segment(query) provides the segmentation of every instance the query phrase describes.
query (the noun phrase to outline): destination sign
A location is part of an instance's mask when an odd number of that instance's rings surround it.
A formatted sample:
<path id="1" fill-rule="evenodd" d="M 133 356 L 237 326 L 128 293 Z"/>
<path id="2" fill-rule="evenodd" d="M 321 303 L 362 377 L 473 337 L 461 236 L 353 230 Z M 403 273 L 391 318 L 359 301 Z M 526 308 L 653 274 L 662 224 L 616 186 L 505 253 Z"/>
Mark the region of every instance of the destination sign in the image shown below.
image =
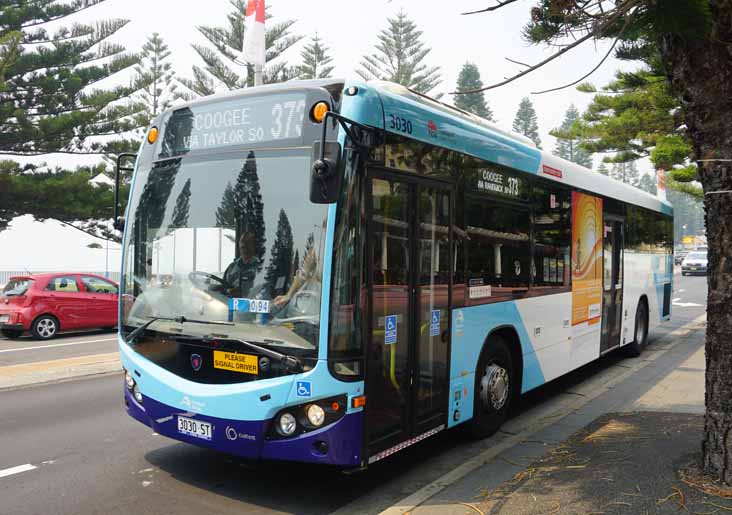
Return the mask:
<path id="1" fill-rule="evenodd" d="M 167 123 L 163 145 L 163 154 L 174 155 L 199 150 L 220 149 L 224 147 L 257 144 L 302 138 L 305 116 L 306 98 L 303 93 L 277 95 L 253 96 L 215 103 L 183 108 L 174 112 Z"/>
<path id="2" fill-rule="evenodd" d="M 528 186 L 526 179 L 506 171 L 498 167 L 481 167 L 477 172 L 477 188 L 480 190 L 506 197 L 521 199 L 527 198 L 528 192 Z"/>

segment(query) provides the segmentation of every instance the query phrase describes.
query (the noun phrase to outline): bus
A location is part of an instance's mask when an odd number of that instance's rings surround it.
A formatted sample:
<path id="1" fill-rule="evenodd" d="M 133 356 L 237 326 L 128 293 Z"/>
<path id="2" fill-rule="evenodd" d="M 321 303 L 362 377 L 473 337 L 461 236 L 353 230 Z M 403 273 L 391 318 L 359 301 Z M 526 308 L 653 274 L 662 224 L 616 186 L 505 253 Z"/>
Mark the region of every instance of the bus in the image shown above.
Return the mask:
<path id="1" fill-rule="evenodd" d="M 395 84 L 327 79 L 254 87 L 177 106 L 155 118 L 137 155 L 126 214 L 115 221 L 124 233 L 118 343 L 124 372 L 124 398 L 128 414 L 162 436 L 249 459 L 297 461 L 358 470 L 442 431 L 461 427 L 478 439 L 493 434 L 505 419 L 510 405 L 523 394 L 619 348 L 640 354 L 652 329 L 670 316 L 673 269 L 673 208 L 668 202 L 537 149 L 531 141 L 479 118 Z"/>

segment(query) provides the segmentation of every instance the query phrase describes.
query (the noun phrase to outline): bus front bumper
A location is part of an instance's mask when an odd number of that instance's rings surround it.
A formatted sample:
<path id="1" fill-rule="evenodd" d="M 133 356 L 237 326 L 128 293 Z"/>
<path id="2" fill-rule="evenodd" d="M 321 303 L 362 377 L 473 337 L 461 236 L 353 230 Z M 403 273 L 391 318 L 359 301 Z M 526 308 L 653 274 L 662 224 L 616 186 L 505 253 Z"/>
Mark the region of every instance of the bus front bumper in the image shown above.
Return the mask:
<path id="1" fill-rule="evenodd" d="M 346 467 L 359 467 L 361 463 L 361 437 L 363 424 L 362 412 L 348 414 L 328 426 L 287 439 L 275 439 L 267 436 L 272 420 L 258 421 L 246 421 L 222 419 L 175 408 L 143 396 L 142 405 L 137 402 L 130 391 L 125 387 L 125 403 L 128 414 L 135 419 L 148 426 L 158 434 L 183 442 L 250 459 L 275 460 L 324 464 Z M 178 417 L 184 417 L 211 424 L 211 438 L 201 438 L 178 432 Z"/>

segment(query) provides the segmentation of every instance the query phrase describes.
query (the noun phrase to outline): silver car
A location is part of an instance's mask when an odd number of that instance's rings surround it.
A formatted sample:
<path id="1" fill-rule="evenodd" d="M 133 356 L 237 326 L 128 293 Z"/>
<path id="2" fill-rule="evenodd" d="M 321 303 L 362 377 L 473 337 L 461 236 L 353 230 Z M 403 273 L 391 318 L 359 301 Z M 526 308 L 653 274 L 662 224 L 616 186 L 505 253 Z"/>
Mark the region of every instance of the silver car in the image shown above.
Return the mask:
<path id="1" fill-rule="evenodd" d="M 706 251 L 695 251 L 688 254 L 684 259 L 682 263 L 682 275 L 687 276 L 685 275 L 695 274 L 706 275 L 707 273 L 708 262 L 707 257 L 708 255 Z"/>

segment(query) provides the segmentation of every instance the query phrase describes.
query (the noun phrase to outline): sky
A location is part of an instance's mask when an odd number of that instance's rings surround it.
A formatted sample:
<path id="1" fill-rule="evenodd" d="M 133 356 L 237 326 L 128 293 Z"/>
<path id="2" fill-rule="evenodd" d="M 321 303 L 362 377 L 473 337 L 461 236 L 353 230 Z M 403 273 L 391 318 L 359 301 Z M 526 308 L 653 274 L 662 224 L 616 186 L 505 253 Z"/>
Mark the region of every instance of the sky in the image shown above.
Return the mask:
<path id="1" fill-rule="evenodd" d="M 334 60 L 336 77 L 357 77 L 355 72 L 363 56 L 373 52 L 378 33 L 387 26 L 387 20 L 403 9 L 423 33 L 423 42 L 432 49 L 425 60 L 427 64 L 441 67 L 443 83 L 432 93 L 446 93 L 442 100 L 449 102 L 461 67 L 467 60 L 476 63 L 484 83 L 489 84 L 514 74 L 523 68 L 507 61 L 506 57 L 525 63 L 537 63 L 554 52 L 546 46 L 529 45 L 520 37 L 521 29 L 528 19 L 533 0 L 519 0 L 495 12 L 464 16 L 460 13 L 493 5 L 494 0 L 464 0 L 460 2 L 441 2 L 421 0 L 321 0 L 308 2 L 296 0 L 266 0 L 273 21 L 296 20 L 292 31 L 306 37 L 284 56 L 291 65 L 299 62 L 301 48 L 316 31 L 327 45 Z M 139 51 L 149 35 L 157 31 L 170 47 L 173 69 L 179 77 L 191 77 L 191 65 L 202 63 L 190 44 L 206 42 L 195 28 L 200 25 L 224 25 L 232 8 L 228 0 L 208 0 L 203 3 L 178 0 L 108 0 L 77 15 L 71 21 L 89 23 L 108 18 L 126 18 L 131 22 L 111 38 L 131 51 Z M 486 97 L 499 126 L 510 129 L 519 101 L 529 95 L 537 111 L 543 148 L 551 151 L 556 141 L 547 133 L 561 124 L 567 107 L 573 102 L 582 112 L 591 100 L 592 95 L 581 93 L 571 88 L 541 95 L 530 95 L 534 91 L 564 85 L 584 75 L 600 61 L 609 48 L 610 41 L 587 42 L 536 71 L 508 85 L 487 92 Z M 23 220 L 16 223 L 6 234 L 0 233 L 0 271 L 16 263 L 8 250 L 9 238 L 21 238 L 49 228 L 45 225 Z M 599 86 L 606 84 L 618 68 L 630 66 L 609 58 L 588 80 Z M 59 266 L 73 266 L 81 259 L 86 260 L 85 236 L 65 236 L 74 240 L 73 248 L 79 249 L 60 258 Z M 33 160 L 66 166 L 96 162 L 97 158 L 46 157 Z M 34 265 L 47 269 L 54 266 L 33 261 Z"/>

